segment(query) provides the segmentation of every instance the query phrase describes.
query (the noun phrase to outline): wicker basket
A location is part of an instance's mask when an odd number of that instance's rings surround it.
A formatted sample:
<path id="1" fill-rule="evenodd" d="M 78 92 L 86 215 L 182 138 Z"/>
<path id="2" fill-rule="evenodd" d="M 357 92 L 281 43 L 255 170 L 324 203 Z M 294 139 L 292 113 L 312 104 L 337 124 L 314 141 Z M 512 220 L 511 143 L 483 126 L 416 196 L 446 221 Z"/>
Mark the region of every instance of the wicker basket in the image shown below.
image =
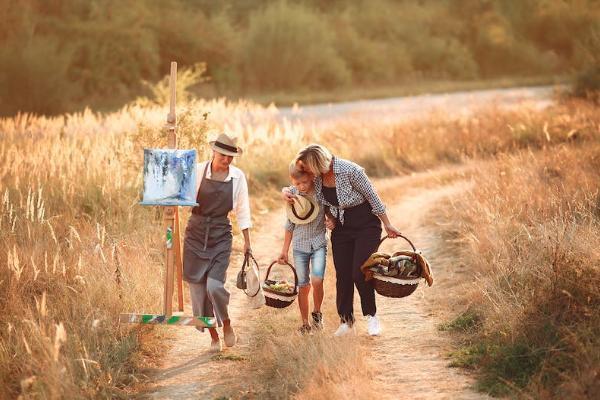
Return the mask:
<path id="1" fill-rule="evenodd" d="M 286 264 L 292 271 L 294 275 L 294 289 L 293 293 L 283 293 L 275 291 L 269 288 L 266 284 L 269 280 L 269 276 L 272 268 L 278 261 L 273 261 L 269 267 L 266 273 L 265 279 L 262 287 L 265 298 L 265 305 L 275 308 L 283 308 L 287 307 L 293 303 L 296 298 L 298 294 L 298 278 L 295 269 L 291 264 L 287 263 Z"/>
<path id="2" fill-rule="evenodd" d="M 400 298 L 408 296 L 416 290 L 422 278 L 401 279 L 401 278 L 390 277 L 375 273 L 373 276 L 374 287 L 377 293 L 385 297 Z M 400 237 L 406 240 L 412 248 L 412 252 L 416 254 L 416 249 L 412 242 L 407 238 L 401 235 L 398 237 Z M 378 247 L 389 237 L 385 236 L 380 242 Z"/>

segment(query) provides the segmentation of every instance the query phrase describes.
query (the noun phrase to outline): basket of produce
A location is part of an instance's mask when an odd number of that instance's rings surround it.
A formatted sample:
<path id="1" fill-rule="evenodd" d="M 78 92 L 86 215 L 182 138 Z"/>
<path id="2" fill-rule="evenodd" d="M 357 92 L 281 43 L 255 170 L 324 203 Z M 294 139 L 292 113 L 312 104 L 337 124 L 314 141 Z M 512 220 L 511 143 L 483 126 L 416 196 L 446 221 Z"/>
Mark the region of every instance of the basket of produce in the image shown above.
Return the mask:
<path id="1" fill-rule="evenodd" d="M 298 295 L 298 278 L 294 267 L 288 263 L 281 265 L 283 266 L 287 266 L 292 270 L 294 277 L 294 282 L 291 283 L 284 279 L 269 279 L 272 267 L 277 264 L 277 261 L 273 261 L 267 270 L 264 282 L 263 282 L 262 287 L 265 298 L 265 305 L 276 308 L 284 308 L 292 304 Z"/>
<path id="2" fill-rule="evenodd" d="M 425 258 L 416 249 L 412 242 L 407 238 L 401 235 L 398 236 L 406 240 L 411 247 L 411 250 L 405 250 L 397 251 L 391 254 L 380 252 L 373 253 L 366 262 L 362 265 L 361 269 L 364 274 L 367 281 L 373 280 L 375 291 L 384 297 L 400 298 L 408 296 L 414 292 L 420 282 L 424 278 L 430 287 L 433 283 L 433 279 L 430 266 Z M 379 245 L 388 237 L 382 238 Z"/>

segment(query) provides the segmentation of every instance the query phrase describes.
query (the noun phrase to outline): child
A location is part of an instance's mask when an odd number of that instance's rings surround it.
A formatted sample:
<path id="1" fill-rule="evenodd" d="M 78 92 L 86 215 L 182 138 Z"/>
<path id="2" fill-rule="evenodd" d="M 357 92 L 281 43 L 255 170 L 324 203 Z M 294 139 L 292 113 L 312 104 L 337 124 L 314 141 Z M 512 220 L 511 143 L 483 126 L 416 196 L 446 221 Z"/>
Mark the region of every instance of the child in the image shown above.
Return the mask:
<path id="1" fill-rule="evenodd" d="M 309 333 L 313 329 L 319 330 L 323 328 L 323 317 L 321 311 L 321 307 L 324 295 L 323 282 L 326 264 L 327 244 L 326 234 L 325 213 L 324 207 L 316 201 L 313 184 L 313 176 L 297 167 L 295 163 L 291 163 L 289 171 L 292 184 L 291 191 L 296 197 L 294 205 L 288 206 L 288 217 L 285 228 L 285 237 L 281 254 L 277 260 L 281 263 L 288 262 L 289 243 L 293 243 L 293 252 L 294 264 L 298 278 L 299 293 L 298 298 L 300 312 L 302 320 L 302 326 L 298 330 L 303 334 Z M 309 302 L 308 298 L 312 282 L 313 296 L 312 328 L 309 322 L 308 314 Z"/>

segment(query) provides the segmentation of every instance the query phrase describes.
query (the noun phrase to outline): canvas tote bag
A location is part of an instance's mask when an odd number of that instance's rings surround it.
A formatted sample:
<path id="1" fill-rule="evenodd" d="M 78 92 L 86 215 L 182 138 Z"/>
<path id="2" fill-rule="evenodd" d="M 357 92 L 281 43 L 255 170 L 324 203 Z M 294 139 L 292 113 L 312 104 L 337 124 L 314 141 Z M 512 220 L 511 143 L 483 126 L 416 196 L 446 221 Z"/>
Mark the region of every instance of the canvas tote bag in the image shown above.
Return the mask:
<path id="1" fill-rule="evenodd" d="M 254 258 L 250 253 L 247 253 L 244 258 L 244 262 L 237 278 L 236 286 L 244 291 L 244 292 L 248 297 L 248 303 L 253 308 L 260 308 L 265 304 L 265 300 L 261 285 L 259 268 L 258 264 Z"/>

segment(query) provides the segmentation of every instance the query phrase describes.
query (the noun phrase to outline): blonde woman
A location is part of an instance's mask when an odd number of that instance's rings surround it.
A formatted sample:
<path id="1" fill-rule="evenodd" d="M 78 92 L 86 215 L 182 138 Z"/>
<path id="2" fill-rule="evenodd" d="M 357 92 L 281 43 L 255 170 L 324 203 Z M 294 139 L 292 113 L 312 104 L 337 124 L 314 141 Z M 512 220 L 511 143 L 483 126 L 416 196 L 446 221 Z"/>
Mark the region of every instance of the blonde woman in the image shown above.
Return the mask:
<path id="1" fill-rule="evenodd" d="M 376 314 L 376 305 L 374 288 L 372 282 L 366 282 L 360 268 L 366 259 L 377 249 L 382 233 L 381 222 L 389 237 L 397 237 L 400 233 L 393 225 L 386 214 L 384 205 L 362 167 L 353 162 L 333 156 L 326 147 L 314 143 L 301 150 L 296 157 L 297 165 L 315 176 L 314 184 L 317 200 L 327 206 L 335 221 L 335 225 L 328 222 L 328 227 L 333 228 L 331 238 L 334 265 L 336 272 L 336 300 L 340 323 L 335 335 L 342 336 L 355 331 L 353 325 L 355 320 L 353 307 L 354 285 L 358 290 L 361 302 L 362 313 L 367 319 L 368 334 L 374 336 L 381 334 L 381 326 Z M 293 202 L 294 196 L 287 187 L 282 190 L 285 201 Z"/>
<path id="2" fill-rule="evenodd" d="M 224 343 L 229 347 L 236 343 L 236 336 L 231 324 L 228 309 L 230 294 L 224 286 L 232 248 L 232 229 L 228 216 L 231 211 L 235 212 L 240 230 L 244 237 L 244 253 L 251 252 L 249 230 L 251 226 L 251 219 L 247 183 L 243 171 L 232 165 L 233 158 L 240 155 L 242 151 L 236 144 L 236 140 L 222 133 L 215 141 L 209 142 L 213 152 L 212 159 L 199 164 L 198 169 L 201 173 L 197 182 L 197 201 L 199 205 L 193 208 L 185 232 L 183 270 L 185 279 L 189 284 L 194 316 L 214 316 L 219 327 L 223 327 Z M 221 342 L 216 328 L 208 328 L 212 339 L 210 350 L 216 352 L 221 351 Z"/>

